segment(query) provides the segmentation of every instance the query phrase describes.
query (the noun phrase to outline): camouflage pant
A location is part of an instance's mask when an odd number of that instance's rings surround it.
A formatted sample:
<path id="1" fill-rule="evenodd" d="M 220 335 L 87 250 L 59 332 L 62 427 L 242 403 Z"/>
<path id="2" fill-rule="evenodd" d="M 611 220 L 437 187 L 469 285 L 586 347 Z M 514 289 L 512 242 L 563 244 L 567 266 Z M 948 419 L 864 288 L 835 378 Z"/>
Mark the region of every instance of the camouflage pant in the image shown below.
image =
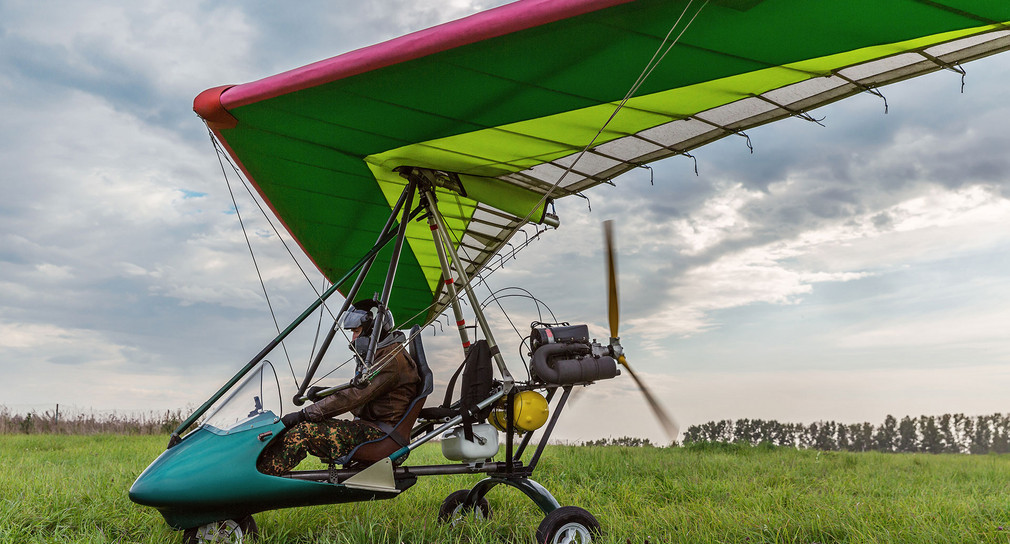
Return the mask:
<path id="1" fill-rule="evenodd" d="M 349 452 L 358 444 L 383 437 L 385 433 L 364 422 L 344 420 L 326 420 L 318 423 L 302 422 L 287 430 L 281 438 L 269 444 L 257 462 L 257 469 L 266 474 L 279 475 L 290 471 L 310 453 L 314 456 L 335 459 Z"/>

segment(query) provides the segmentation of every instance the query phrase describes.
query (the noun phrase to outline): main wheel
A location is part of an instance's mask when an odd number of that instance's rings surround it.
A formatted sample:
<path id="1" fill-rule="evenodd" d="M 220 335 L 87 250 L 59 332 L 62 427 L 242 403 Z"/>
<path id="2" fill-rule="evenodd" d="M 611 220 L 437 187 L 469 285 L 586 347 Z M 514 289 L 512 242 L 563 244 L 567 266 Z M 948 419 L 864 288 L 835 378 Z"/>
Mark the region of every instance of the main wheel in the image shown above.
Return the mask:
<path id="1" fill-rule="evenodd" d="M 456 525 L 462 521 L 465 515 L 463 511 L 464 503 L 470 490 L 464 489 L 453 492 L 444 499 L 441 505 L 438 516 L 439 522 Z M 482 496 L 474 509 L 474 516 L 478 519 L 490 519 L 491 515 L 491 510 L 488 501 Z"/>
<path id="2" fill-rule="evenodd" d="M 601 532 L 600 525 L 594 516 L 582 508 L 571 506 L 565 506 L 556 509 L 547 515 L 540 524 L 536 532 L 536 541 L 540 544 L 583 544 L 592 542 L 593 538 L 599 536 Z"/>
<path id="3" fill-rule="evenodd" d="M 240 519 L 231 519 L 214 522 L 198 527 L 185 530 L 183 536 L 183 544 L 216 544 L 220 543 L 229 544 L 248 544 L 256 541 L 258 534 L 258 529 L 252 516 L 246 516 Z"/>

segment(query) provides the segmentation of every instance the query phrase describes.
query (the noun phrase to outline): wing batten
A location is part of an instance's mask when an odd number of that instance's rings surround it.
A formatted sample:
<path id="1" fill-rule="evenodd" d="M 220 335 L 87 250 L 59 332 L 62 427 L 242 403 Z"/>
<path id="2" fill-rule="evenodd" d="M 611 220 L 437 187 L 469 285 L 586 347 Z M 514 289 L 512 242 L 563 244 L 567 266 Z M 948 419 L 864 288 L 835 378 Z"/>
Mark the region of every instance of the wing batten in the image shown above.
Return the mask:
<path id="1" fill-rule="evenodd" d="M 974 36 L 936 46 L 940 65 L 930 59 L 933 47 L 923 49 L 922 53 L 906 51 L 867 63 L 840 68 L 831 75 L 803 80 L 767 91 L 758 96 L 743 96 L 737 100 L 698 112 L 684 118 L 648 128 L 636 134 L 608 141 L 590 150 L 579 162 L 580 167 L 568 174 L 564 188 L 572 192 L 579 192 L 626 172 L 645 163 L 684 153 L 745 129 L 793 116 L 867 90 L 945 68 L 950 64 L 971 60 L 1010 49 L 1010 31 L 996 30 L 989 33 L 988 39 Z M 564 165 L 579 155 L 572 153 L 567 156 L 540 164 L 522 172 L 544 184 L 557 180 L 566 169 Z M 639 156 L 617 158 L 618 153 L 597 153 L 630 143 L 626 139 L 632 141 L 642 139 L 655 147 Z M 958 55 L 956 59 L 942 60 L 953 55 Z M 795 73 L 810 73 L 804 69 Z M 608 156 L 611 162 L 601 159 Z"/>
<path id="2" fill-rule="evenodd" d="M 712 0 L 589 150 L 582 151 L 613 113 L 623 95 L 686 6 L 686 0 L 525 0 L 244 85 L 220 87 L 201 93 L 194 105 L 298 243 L 329 278 L 337 278 L 351 264 L 361 233 L 380 227 L 405 183 L 395 169 L 406 166 L 452 173 L 462 180 L 463 191 L 435 190 L 454 244 L 465 248 L 466 269 L 475 276 L 527 222 L 544 218 L 548 199 L 574 195 L 649 162 L 680 154 L 753 127 L 792 116 L 877 87 L 1010 49 L 1010 3 L 948 0 L 944 3 L 916 0 L 813 2 L 806 0 Z M 411 294 L 393 298 L 397 322 L 421 312 L 420 324 L 436 316 L 445 303 L 430 232 L 421 224 L 408 227 L 409 262 L 398 269 L 397 285 Z"/>

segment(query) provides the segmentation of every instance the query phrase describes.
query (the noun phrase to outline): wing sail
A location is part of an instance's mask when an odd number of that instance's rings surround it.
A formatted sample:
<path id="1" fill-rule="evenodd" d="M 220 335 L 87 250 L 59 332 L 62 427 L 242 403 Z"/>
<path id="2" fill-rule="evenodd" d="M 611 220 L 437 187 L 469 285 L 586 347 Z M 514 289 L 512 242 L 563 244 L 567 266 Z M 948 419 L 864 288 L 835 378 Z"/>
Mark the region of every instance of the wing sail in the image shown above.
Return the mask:
<path id="1" fill-rule="evenodd" d="M 549 199 L 576 194 L 648 162 L 683 153 L 742 130 L 805 112 L 860 92 L 1010 49 L 1010 3 L 975 0 L 852 0 L 845 2 L 812 2 L 808 0 L 524 0 L 254 82 L 204 91 L 193 105 L 295 239 L 329 279 L 340 277 L 368 248 L 406 183 L 396 170 L 407 166 L 449 173 L 459 179 L 459 187 L 438 189 L 439 206 L 471 274 L 483 269 L 525 223 L 542 221 Z M 409 251 L 399 266 L 392 308 L 399 324 L 427 323 L 445 308 L 437 257 L 427 227 L 413 223 L 408 231 Z M 636 92 L 613 114 L 656 52 L 663 54 Z M 381 278 L 368 278 L 365 293 L 381 284 Z"/>

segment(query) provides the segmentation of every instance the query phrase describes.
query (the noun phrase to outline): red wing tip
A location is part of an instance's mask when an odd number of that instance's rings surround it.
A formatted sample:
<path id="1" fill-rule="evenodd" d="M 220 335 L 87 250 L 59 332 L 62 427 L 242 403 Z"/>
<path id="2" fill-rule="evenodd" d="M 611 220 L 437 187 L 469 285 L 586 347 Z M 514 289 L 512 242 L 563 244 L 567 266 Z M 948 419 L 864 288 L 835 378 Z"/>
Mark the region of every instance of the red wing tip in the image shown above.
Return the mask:
<path id="1" fill-rule="evenodd" d="M 205 90 L 198 95 L 194 100 L 193 109 L 201 118 L 205 120 L 210 128 L 214 130 L 218 130 L 235 128 L 238 123 L 237 119 L 228 112 L 221 102 L 221 95 L 226 91 L 235 85 L 225 85 Z"/>

